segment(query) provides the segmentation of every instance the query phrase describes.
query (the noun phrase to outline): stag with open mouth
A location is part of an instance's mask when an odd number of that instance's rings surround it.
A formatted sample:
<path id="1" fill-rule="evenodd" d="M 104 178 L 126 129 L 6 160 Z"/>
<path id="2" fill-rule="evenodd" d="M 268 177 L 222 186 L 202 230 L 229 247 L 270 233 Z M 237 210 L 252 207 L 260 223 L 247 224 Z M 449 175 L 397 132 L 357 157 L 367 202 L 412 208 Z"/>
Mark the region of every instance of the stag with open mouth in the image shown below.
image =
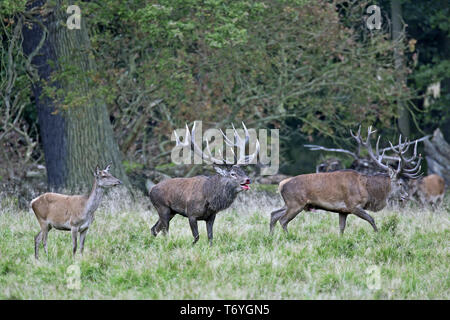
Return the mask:
<path id="1" fill-rule="evenodd" d="M 251 163 L 259 151 L 259 142 L 256 138 L 255 153 L 245 156 L 245 148 L 249 141 L 249 133 L 243 122 L 245 138 L 241 138 L 233 125 L 234 141 L 232 141 L 221 131 L 227 145 L 234 155 L 234 162 L 214 157 L 206 140 L 206 154 L 195 142 L 195 122 L 191 134 L 186 124 L 186 134 L 182 143 L 175 131 L 176 146 L 189 147 L 204 160 L 211 163 L 217 174 L 210 176 L 198 176 L 186 178 L 174 178 L 163 181 L 154 186 L 149 193 L 150 199 L 158 213 L 159 219 L 150 230 L 155 237 L 161 230 L 166 234 L 169 229 L 169 223 L 176 213 L 188 218 L 194 239 L 193 244 L 197 242 L 199 238 L 197 221 L 202 220 L 206 221 L 207 232 L 210 245 L 212 245 L 213 237 L 213 225 L 217 213 L 227 208 L 233 203 L 239 192 L 250 189 L 250 179 L 241 167 Z M 235 146 L 239 151 L 239 159 L 234 151 Z"/>

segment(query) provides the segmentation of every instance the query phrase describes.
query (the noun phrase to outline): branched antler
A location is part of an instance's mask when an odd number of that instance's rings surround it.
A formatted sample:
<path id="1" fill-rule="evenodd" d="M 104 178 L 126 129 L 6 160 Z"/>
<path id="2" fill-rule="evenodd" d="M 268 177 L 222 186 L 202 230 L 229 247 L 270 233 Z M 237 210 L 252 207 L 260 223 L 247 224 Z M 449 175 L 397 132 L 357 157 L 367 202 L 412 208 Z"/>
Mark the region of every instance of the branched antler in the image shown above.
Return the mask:
<path id="1" fill-rule="evenodd" d="M 412 157 L 408 159 L 404 157 L 411 143 L 406 140 L 402 143 L 402 136 L 399 137 L 399 144 L 394 147 L 389 140 L 390 148 L 381 149 L 382 153 L 380 156 L 379 144 L 381 136 L 378 137 L 374 154 L 370 141 L 371 135 L 377 131 L 372 129 L 371 125 L 369 126 L 366 140 L 364 141 L 361 136 L 361 126 L 359 126 L 356 136 L 351 129 L 350 132 L 352 136 L 359 143 L 366 148 L 370 158 L 381 168 L 389 172 L 392 177 L 404 176 L 408 178 L 415 179 L 419 177 L 419 172 L 421 168 L 420 164 L 422 159 L 419 154 L 419 159 L 413 168 L 407 169 L 407 166 L 413 164 L 417 157 L 417 146 L 418 142 L 416 139 L 415 144 L 414 153 Z M 396 171 L 382 162 L 386 158 L 385 153 L 387 150 L 392 150 L 397 156 L 395 159 L 399 162 Z"/>
<path id="2" fill-rule="evenodd" d="M 186 134 L 183 142 L 181 142 L 175 130 L 174 132 L 177 146 L 186 147 L 191 147 L 193 151 L 197 154 L 203 159 L 209 162 L 220 165 L 230 165 L 234 164 L 239 165 L 245 165 L 251 163 L 256 156 L 259 152 L 260 146 L 258 139 L 256 141 L 256 149 L 254 153 L 250 155 L 245 155 L 245 148 L 249 141 L 250 136 L 248 131 L 244 123 L 242 123 L 244 129 L 245 135 L 244 139 L 241 138 L 232 124 L 235 142 L 232 141 L 220 130 L 225 140 L 226 145 L 230 148 L 234 156 L 234 161 L 231 162 L 223 157 L 219 159 L 213 156 L 211 151 L 209 145 L 208 141 L 206 141 L 206 149 L 207 153 L 203 152 L 202 148 L 197 145 L 195 141 L 195 121 L 192 130 L 192 134 L 190 134 L 188 125 L 186 123 Z M 238 159 L 234 150 L 235 146 L 239 151 L 239 157 Z"/>

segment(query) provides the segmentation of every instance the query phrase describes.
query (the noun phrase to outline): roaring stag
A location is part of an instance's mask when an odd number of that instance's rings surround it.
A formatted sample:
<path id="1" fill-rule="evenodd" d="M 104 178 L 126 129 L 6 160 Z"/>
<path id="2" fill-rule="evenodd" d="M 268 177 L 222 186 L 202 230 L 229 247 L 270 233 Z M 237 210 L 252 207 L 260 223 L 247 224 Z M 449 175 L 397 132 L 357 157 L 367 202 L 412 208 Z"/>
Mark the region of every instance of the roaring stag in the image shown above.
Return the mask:
<path id="1" fill-rule="evenodd" d="M 243 123 L 245 138 L 241 139 L 234 126 L 234 143 L 223 134 L 227 146 L 231 147 L 235 158 L 231 163 L 225 159 L 218 159 L 212 156 L 208 143 L 206 145 L 208 154 L 205 154 L 195 142 L 195 122 L 191 134 L 189 134 L 189 129 L 186 124 L 186 135 L 182 144 L 175 132 L 176 146 L 190 147 L 205 160 L 212 163 L 217 174 L 210 176 L 198 176 L 186 178 L 176 178 L 165 180 L 152 187 L 149 193 L 150 199 L 158 213 L 159 219 L 151 229 L 151 233 L 155 236 L 162 230 L 164 234 L 168 232 L 170 221 L 176 213 L 188 218 L 194 239 L 193 244 L 197 242 L 199 238 L 197 220 L 206 220 L 207 233 L 210 245 L 212 245 L 213 235 L 213 225 L 217 213 L 229 207 L 241 191 L 250 189 L 250 179 L 240 166 L 251 163 L 259 151 L 259 143 L 256 139 L 256 150 L 253 154 L 245 156 L 245 147 L 249 140 L 249 132 Z M 234 146 L 238 148 L 240 156 L 238 160 L 233 150 Z"/>
<path id="2" fill-rule="evenodd" d="M 287 225 L 297 214 L 306 209 L 319 209 L 339 213 L 340 233 L 343 234 L 345 228 L 347 216 L 353 214 L 369 222 L 377 232 L 375 221 L 365 210 L 378 211 L 385 207 L 389 194 L 404 200 L 408 197 L 403 180 L 399 177 L 405 177 L 413 179 L 418 178 L 417 173 L 420 169 L 421 157 L 413 168 L 407 169 L 406 165 L 412 163 L 417 157 L 417 140 L 414 149 L 414 155 L 408 159 L 404 157 L 410 145 L 407 141 L 402 142 L 400 137 L 398 145 L 394 147 L 389 141 L 391 148 L 398 157 L 398 167 L 394 169 L 383 163 L 384 153 L 379 154 L 379 147 L 380 137 L 378 137 L 375 155 L 373 152 L 370 141 L 371 136 L 375 131 L 369 127 L 366 141 L 361 138 L 361 126 L 355 136 L 351 130 L 351 135 L 356 139 L 358 143 L 366 147 L 370 158 L 380 169 L 384 170 L 387 174 L 366 175 L 353 170 L 344 170 L 324 173 L 304 174 L 284 180 L 279 184 L 279 190 L 285 202 L 285 206 L 271 213 L 270 234 L 278 220 L 283 228 L 287 233 Z"/>

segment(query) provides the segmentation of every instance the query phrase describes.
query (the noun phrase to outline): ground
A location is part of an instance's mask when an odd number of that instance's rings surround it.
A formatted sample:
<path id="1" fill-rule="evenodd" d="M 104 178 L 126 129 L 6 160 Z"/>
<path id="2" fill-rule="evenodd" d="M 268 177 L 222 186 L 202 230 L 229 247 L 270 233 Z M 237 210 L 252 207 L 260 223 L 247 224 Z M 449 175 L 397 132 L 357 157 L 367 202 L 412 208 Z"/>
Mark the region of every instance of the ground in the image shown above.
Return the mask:
<path id="1" fill-rule="evenodd" d="M 96 213 L 96 217 L 87 236 L 84 256 L 71 257 L 71 232 L 52 230 L 49 234 L 48 258 L 42 248 L 39 261 L 34 260 L 34 236 L 40 231 L 37 221 L 32 211 L 18 211 L 10 198 L 0 198 L 0 299 L 450 299 L 449 219 L 448 194 L 446 207 L 437 212 L 415 208 L 406 210 L 388 209 L 372 214 L 381 232 L 375 233 L 368 223 L 354 216 L 349 216 L 344 236 L 339 235 L 338 214 L 321 211 L 300 213 L 289 225 L 287 236 L 278 224 L 273 236 L 269 236 L 269 219 L 271 211 L 281 206 L 280 196 L 251 190 L 238 198 L 232 208 L 218 214 L 214 227 L 214 245 L 209 248 L 204 221 L 199 223 L 200 241 L 194 246 L 190 245 L 193 240 L 187 218 L 177 216 L 171 221 L 169 236 L 151 237 L 150 229 L 157 219 L 155 211 L 148 209 L 149 200 L 145 198 L 124 203 L 119 192 L 110 192 Z"/>

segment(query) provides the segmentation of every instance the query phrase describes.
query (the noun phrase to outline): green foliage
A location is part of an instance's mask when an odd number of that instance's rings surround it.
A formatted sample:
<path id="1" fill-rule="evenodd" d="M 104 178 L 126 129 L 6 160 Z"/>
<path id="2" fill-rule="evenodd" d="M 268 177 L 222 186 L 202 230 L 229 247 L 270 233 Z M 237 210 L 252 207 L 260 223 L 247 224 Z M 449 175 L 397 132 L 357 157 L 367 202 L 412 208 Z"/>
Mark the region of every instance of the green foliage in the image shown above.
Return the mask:
<path id="1" fill-rule="evenodd" d="M 83 3 L 84 16 L 89 28 L 99 73 L 91 75 L 96 94 L 106 100 L 115 120 L 114 124 L 120 144 L 132 137 L 136 143 L 123 152 L 130 156 L 138 150 L 141 158 L 135 160 L 157 164 L 167 162 L 167 156 L 155 159 L 152 154 L 167 153 L 171 145 L 166 143 L 168 135 L 173 129 L 195 120 L 204 120 L 222 127 L 230 123 L 243 120 L 255 127 L 280 127 L 282 136 L 289 136 L 293 129 L 306 138 L 321 135 L 340 142 L 348 136 L 348 129 L 359 122 L 389 127 L 396 121 L 397 113 L 396 108 L 398 100 L 409 101 L 415 95 L 405 87 L 400 90 L 395 86 L 394 68 L 392 62 L 392 44 L 384 32 L 373 33 L 347 26 L 360 26 L 363 5 L 359 4 L 345 16 L 346 25 L 336 10 L 336 4 L 325 1 L 234 1 L 224 0 L 204 1 L 194 0 L 128 1 L 108 0 L 101 3 L 97 2 Z M 292 146 L 288 143 L 281 145 L 283 152 Z M 151 103 L 159 99 L 163 101 L 154 107 Z M 293 118 L 296 122 L 294 128 L 289 123 Z M 135 125 L 140 129 L 135 136 Z"/>
<path id="2" fill-rule="evenodd" d="M 143 167 L 143 165 L 135 162 L 128 161 L 124 160 L 126 161 L 123 161 L 124 168 L 127 174 L 133 171 L 134 170 L 138 169 L 142 169 Z"/>
<path id="3" fill-rule="evenodd" d="M 450 98 L 447 89 L 428 107 L 422 107 L 420 96 L 431 82 L 445 80 L 449 70 L 448 53 L 436 44 L 449 31 L 448 10 L 439 0 L 432 4 L 403 1 L 404 16 L 413 39 L 407 38 L 403 46 L 409 87 L 399 87 L 393 64 L 393 47 L 389 33 L 383 30 L 369 32 L 360 21 L 370 1 L 266 0 L 262 1 L 226 0 L 164 0 L 139 1 L 106 0 L 102 1 L 77 2 L 82 11 L 83 27 L 88 27 L 92 46 L 86 50 L 73 50 L 73 54 L 57 62 L 65 67 L 55 71 L 44 89 L 45 94 L 59 102 L 62 110 L 84 105 L 93 98 L 107 102 L 119 145 L 130 161 L 156 166 L 168 162 L 171 144 L 168 138 L 171 131 L 195 120 L 204 120 L 211 126 L 224 127 L 242 120 L 253 127 L 280 128 L 282 163 L 291 162 L 291 167 L 311 171 L 311 163 L 293 163 L 304 151 L 297 146 L 306 142 L 327 143 L 349 148 L 348 130 L 361 122 L 364 126 L 372 124 L 388 139 L 395 135 L 399 101 L 408 106 L 418 125 L 428 131 L 437 126 L 443 126 L 450 117 L 447 106 Z M 25 1 L 2 1 L 0 12 L 11 15 L 24 9 Z M 73 66 L 87 55 L 94 59 L 95 67 L 91 73 Z M 61 89 L 57 82 L 75 88 L 68 92 Z M 389 1 L 381 1 L 384 13 L 389 11 Z M 435 29 L 439 30 L 439 40 L 433 40 Z M 76 90 L 80 83 L 90 90 Z"/>
<path id="4" fill-rule="evenodd" d="M 383 222 L 381 229 L 382 232 L 388 232 L 392 234 L 393 236 L 396 234 L 397 228 L 399 221 L 399 217 L 396 215 L 390 215 L 387 220 Z"/>
<path id="5" fill-rule="evenodd" d="M 25 20 L 21 13 L 24 9 L 25 1 L 5 1 L 0 4 L 0 146 L 0 176 L 11 176 L 13 172 L 18 172 L 36 156 L 35 151 L 37 143 L 36 113 L 31 102 L 31 88 L 32 82 L 28 73 L 28 62 L 22 51 L 22 30 L 24 26 Z"/>
<path id="6" fill-rule="evenodd" d="M 440 127 L 447 139 L 450 134 L 450 107 L 450 80 L 449 76 L 450 72 L 450 23 L 448 18 L 450 14 L 450 9 L 446 0 L 428 1 L 414 1 L 408 0 L 403 2 L 403 15 L 405 22 L 408 26 L 407 31 L 409 35 L 414 41 L 407 52 L 407 56 L 411 56 L 417 66 L 413 71 L 409 78 L 409 86 L 419 92 L 421 98 L 414 101 L 416 109 L 415 114 L 420 128 L 428 133 L 432 133 L 435 128 Z M 439 99 L 431 99 L 429 107 L 424 105 L 424 97 L 428 86 L 437 82 L 441 82 L 441 91 Z"/>
<path id="7" fill-rule="evenodd" d="M 23 12 L 25 11 L 25 7 L 27 2 L 27 0 L 2 0 L 0 3 L 0 19 L 6 19 L 4 18 L 13 16 L 18 13 Z"/>
<path id="8" fill-rule="evenodd" d="M 141 9 L 137 10 L 133 17 L 137 21 L 140 28 L 149 38 L 155 45 L 160 44 L 164 46 L 170 45 L 177 46 L 181 44 L 192 44 L 196 41 L 203 42 L 207 45 L 214 48 L 221 48 L 232 45 L 242 44 L 247 42 L 247 31 L 246 27 L 250 20 L 262 14 L 267 7 L 264 3 L 249 1 L 238 1 L 212 0 L 202 1 L 201 6 L 198 1 L 192 0 L 166 0 L 162 1 L 153 1 Z"/>
<path id="9" fill-rule="evenodd" d="M 165 163 L 167 164 L 162 164 L 155 167 L 156 170 L 164 171 L 170 168 L 176 167 L 174 163 Z"/>
<path id="10" fill-rule="evenodd" d="M 265 192 L 270 195 L 275 197 L 278 192 L 278 185 L 276 184 L 256 184 L 252 185 L 252 189 L 253 189 L 257 192 Z"/>

